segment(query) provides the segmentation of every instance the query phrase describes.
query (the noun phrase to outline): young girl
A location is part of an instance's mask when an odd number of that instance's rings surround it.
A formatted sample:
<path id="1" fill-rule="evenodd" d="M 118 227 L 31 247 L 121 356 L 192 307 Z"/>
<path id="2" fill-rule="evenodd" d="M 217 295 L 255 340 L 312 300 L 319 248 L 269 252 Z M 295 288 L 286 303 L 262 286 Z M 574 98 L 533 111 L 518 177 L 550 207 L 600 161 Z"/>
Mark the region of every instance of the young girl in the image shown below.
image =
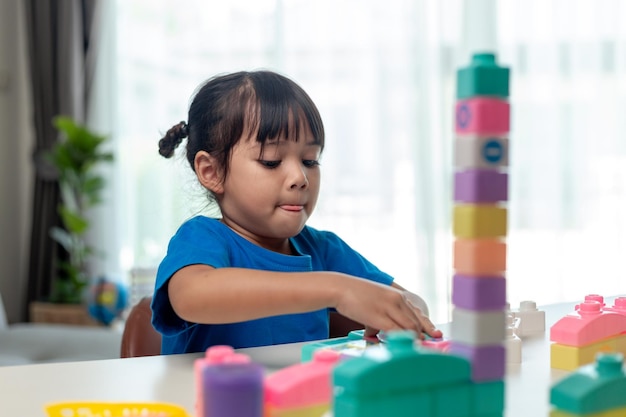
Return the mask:
<path id="1" fill-rule="evenodd" d="M 190 106 L 187 123 L 181 122 L 170 129 L 159 143 L 159 153 L 168 159 L 183 139 L 187 137 L 186 156 L 199 181 L 220 208 L 221 219 L 198 216 L 185 222 L 170 241 L 167 254 L 158 270 L 152 306 L 154 327 L 163 335 L 162 350 L 164 354 L 204 351 L 209 346 L 223 344 L 239 348 L 323 339 L 328 337 L 328 311 L 332 309 L 366 326 L 366 336 L 376 335 L 379 330 L 408 329 L 435 337 L 441 337 L 419 304 L 420 298 L 407 292 L 333 233 L 316 230 L 305 225 L 317 202 L 320 184 L 320 158 L 324 145 L 324 131 L 320 114 L 309 96 L 293 81 L 270 71 L 234 73 L 209 79 L 197 92 Z"/>

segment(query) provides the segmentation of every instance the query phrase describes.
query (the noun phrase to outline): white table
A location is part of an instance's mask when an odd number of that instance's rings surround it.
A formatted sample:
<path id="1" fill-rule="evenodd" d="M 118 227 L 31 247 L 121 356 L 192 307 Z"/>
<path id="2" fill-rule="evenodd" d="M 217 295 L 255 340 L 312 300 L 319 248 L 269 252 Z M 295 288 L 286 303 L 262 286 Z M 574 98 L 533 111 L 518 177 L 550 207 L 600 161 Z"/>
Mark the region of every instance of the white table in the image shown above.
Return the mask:
<path id="1" fill-rule="evenodd" d="M 195 393 L 193 363 L 201 354 L 176 355 L 122 359 L 0 367 L 0 416 L 39 417 L 46 416 L 43 406 L 49 403 L 71 401 L 103 401 L 136 402 L 154 401 L 174 403 L 185 407 L 192 416 L 194 412 Z M 573 311 L 574 303 L 563 303 L 540 307 L 546 314 L 546 334 L 523 340 L 522 363 L 508 366 L 506 380 L 506 417 L 546 416 L 549 409 L 549 389 L 552 383 L 564 376 L 567 372 L 550 369 L 548 328 L 564 315 Z M 264 364 L 271 371 L 299 362 L 302 343 L 259 348 L 241 349 L 256 361 Z M 607 297 L 606 302 L 611 304 L 615 297 Z"/>

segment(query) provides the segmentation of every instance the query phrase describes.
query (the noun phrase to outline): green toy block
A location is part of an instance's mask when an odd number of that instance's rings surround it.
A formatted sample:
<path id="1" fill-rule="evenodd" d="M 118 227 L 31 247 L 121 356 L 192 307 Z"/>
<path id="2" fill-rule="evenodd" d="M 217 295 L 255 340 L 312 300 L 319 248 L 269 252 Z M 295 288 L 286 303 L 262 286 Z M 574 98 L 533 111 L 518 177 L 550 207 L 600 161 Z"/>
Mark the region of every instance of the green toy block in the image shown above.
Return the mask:
<path id="1" fill-rule="evenodd" d="M 472 386 L 469 384 L 462 384 L 442 388 L 433 392 L 434 410 L 433 417 L 473 417 L 476 415 L 472 413 Z"/>
<path id="2" fill-rule="evenodd" d="M 376 344 L 363 338 L 364 334 L 364 330 L 356 330 L 351 332 L 347 335 L 349 336 L 308 343 L 303 345 L 301 351 L 301 362 L 307 362 L 311 360 L 315 351 L 319 349 L 330 349 L 338 352 L 343 356 L 360 356 L 366 348 Z"/>
<path id="3" fill-rule="evenodd" d="M 470 364 L 468 359 L 415 345 L 415 333 L 408 331 L 389 332 L 386 344 L 380 344 L 378 348 L 365 350 L 362 356 L 339 362 L 333 371 L 334 400 L 333 398 L 334 417 L 377 417 L 383 415 L 398 417 L 406 417 L 418 415 L 440 416 L 475 417 L 471 412 L 471 403 L 465 400 L 465 406 L 467 413 L 463 414 L 451 404 L 442 405 L 449 396 L 442 394 L 453 392 L 463 398 L 471 397 Z M 441 414 L 436 411 L 438 407 L 443 410 Z"/>
<path id="4" fill-rule="evenodd" d="M 457 70 L 457 99 L 463 99 L 475 96 L 492 96 L 506 98 L 509 96 L 509 76 L 510 72 L 509 68 L 497 65 L 495 55 L 491 53 L 480 53 L 473 55 L 469 66 Z"/>
<path id="5" fill-rule="evenodd" d="M 502 416 L 505 406 L 505 387 L 504 382 L 500 380 L 501 381 L 494 381 L 478 383 L 473 383 L 473 411 L 475 416 Z"/>
<path id="6" fill-rule="evenodd" d="M 595 363 L 581 367 L 552 386 L 550 393 L 550 402 L 557 410 L 575 414 L 586 414 L 598 413 L 626 407 L 626 370 L 624 366 L 624 356 L 620 353 L 598 353 Z"/>

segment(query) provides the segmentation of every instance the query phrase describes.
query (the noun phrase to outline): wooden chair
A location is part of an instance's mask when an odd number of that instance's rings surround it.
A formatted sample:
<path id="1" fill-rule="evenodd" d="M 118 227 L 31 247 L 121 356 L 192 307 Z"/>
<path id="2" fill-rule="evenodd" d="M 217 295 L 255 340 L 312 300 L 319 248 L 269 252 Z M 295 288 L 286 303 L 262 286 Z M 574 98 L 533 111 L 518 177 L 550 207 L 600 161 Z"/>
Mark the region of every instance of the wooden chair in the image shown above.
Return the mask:
<path id="1" fill-rule="evenodd" d="M 151 323 L 152 312 L 150 306 L 153 297 L 143 297 L 137 304 L 132 307 L 126 321 L 122 337 L 120 357 L 123 358 L 147 356 L 155 356 L 160 354 L 161 344 L 161 335 L 154 328 Z M 362 325 L 336 312 L 331 312 L 329 318 L 329 334 L 331 338 L 346 336 L 350 331 L 355 330 L 364 329 Z"/>

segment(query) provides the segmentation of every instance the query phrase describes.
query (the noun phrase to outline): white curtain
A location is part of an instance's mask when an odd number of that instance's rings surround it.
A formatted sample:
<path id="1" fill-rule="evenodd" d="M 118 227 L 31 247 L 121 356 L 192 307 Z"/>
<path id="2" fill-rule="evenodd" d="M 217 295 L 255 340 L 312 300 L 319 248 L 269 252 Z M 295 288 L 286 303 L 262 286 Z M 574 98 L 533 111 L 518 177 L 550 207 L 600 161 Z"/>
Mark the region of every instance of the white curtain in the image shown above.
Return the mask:
<path id="1" fill-rule="evenodd" d="M 542 303 L 578 299 L 590 292 L 613 294 L 623 290 L 620 257 L 625 248 L 622 213 L 626 207 L 625 123 L 619 114 L 626 97 L 624 7 L 621 1 L 464 0 L 323 0 L 177 1 L 169 0 L 118 0 L 110 10 L 111 43 L 97 118 L 115 139 L 117 163 L 98 235 L 108 256 L 101 269 L 125 273 L 134 267 L 157 266 L 176 227 L 189 216 L 207 212 L 207 202 L 181 152 L 173 161 L 159 157 L 156 142 L 169 127 L 186 117 L 188 101 L 197 84 L 218 73 L 264 68 L 276 70 L 299 82 L 318 105 L 326 126 L 327 144 L 322 161 L 323 182 L 319 205 L 309 225 L 334 231 L 406 287 L 424 296 L 430 302 L 434 321 L 448 321 L 452 264 L 451 241 L 453 112 L 456 69 L 468 63 L 472 52 L 487 49 L 497 53 L 499 62 L 512 68 L 511 91 L 512 116 L 508 253 L 508 295 L 512 306 L 527 298 Z"/>

